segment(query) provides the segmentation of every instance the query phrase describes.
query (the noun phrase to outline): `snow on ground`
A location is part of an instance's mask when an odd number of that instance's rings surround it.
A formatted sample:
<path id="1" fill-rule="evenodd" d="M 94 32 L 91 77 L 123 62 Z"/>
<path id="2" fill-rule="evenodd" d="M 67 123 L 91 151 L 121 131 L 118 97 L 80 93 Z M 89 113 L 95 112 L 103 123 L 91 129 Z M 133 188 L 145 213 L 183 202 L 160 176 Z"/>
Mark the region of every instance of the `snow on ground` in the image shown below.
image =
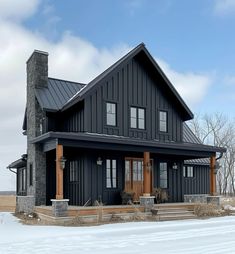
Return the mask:
<path id="1" fill-rule="evenodd" d="M 51 254 L 68 253 L 90 253 L 94 254 L 99 253 L 105 254 L 106 253 L 128 253 L 144 253 L 149 254 L 153 253 L 170 254 L 174 253 L 187 254 L 203 253 L 207 254 L 226 253 L 235 253 L 235 217 L 231 216 L 201 220 L 190 220 L 167 222 L 143 222 L 112 224 L 89 227 L 70 227 L 48 226 L 30 226 L 20 224 L 16 218 L 9 213 L 0 213 L 0 254 L 8 253 L 20 254 L 35 253 Z"/>

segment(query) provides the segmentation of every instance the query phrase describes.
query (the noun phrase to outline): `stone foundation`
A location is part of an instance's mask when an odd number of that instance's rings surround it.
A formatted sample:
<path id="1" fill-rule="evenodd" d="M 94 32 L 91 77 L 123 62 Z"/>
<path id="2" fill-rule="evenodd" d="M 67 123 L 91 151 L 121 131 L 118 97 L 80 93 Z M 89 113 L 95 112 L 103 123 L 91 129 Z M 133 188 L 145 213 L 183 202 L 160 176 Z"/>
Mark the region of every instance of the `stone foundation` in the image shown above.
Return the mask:
<path id="1" fill-rule="evenodd" d="M 188 195 L 184 195 L 184 202 L 191 203 L 207 203 L 207 198 L 208 194 L 186 194 Z"/>
<path id="2" fill-rule="evenodd" d="M 145 213 L 146 212 L 152 211 L 151 210 L 154 205 L 154 202 L 155 196 L 140 196 L 140 204 L 142 207 L 143 205 L 145 209 Z"/>
<path id="3" fill-rule="evenodd" d="M 220 206 L 221 202 L 220 201 L 220 196 L 213 196 L 206 194 L 191 194 L 189 195 L 184 195 L 184 202 L 193 203 L 205 203 L 209 204 L 210 203 L 214 204 L 218 206 Z"/>
<path id="4" fill-rule="evenodd" d="M 33 196 L 16 196 L 16 213 L 22 212 L 26 213 L 30 213 L 33 212 L 35 204 L 35 197 Z"/>
<path id="5" fill-rule="evenodd" d="M 69 199 L 60 199 L 62 200 L 56 199 L 51 199 L 52 203 L 52 212 L 53 216 L 58 217 L 66 217 L 68 213 L 68 205 Z"/>

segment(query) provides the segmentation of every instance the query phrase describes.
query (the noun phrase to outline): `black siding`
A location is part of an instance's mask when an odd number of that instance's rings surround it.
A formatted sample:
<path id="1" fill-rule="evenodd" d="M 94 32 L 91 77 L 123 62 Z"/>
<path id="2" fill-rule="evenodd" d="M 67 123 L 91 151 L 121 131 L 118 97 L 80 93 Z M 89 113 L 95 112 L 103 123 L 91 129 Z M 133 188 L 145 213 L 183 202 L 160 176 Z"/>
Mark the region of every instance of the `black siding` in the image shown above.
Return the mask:
<path id="1" fill-rule="evenodd" d="M 210 170 L 209 166 L 205 166 L 195 165 L 194 168 L 194 177 L 192 178 L 188 177 L 184 178 L 184 194 L 206 194 L 210 193 Z"/>
<path id="2" fill-rule="evenodd" d="M 85 105 L 84 109 L 85 121 L 85 131 L 89 132 L 132 137 L 151 140 L 155 139 L 163 141 L 182 141 L 182 119 L 179 113 L 177 113 L 177 107 L 164 91 L 164 84 L 162 80 L 156 80 L 156 77 L 152 78 L 148 71 L 136 59 L 133 59 L 117 70 L 112 72 L 107 78 L 91 90 L 90 95 L 85 98 Z M 133 106 L 145 108 L 146 112 L 145 120 L 147 129 L 143 130 L 130 129 L 130 106 Z M 115 127 L 106 126 L 106 102 L 115 102 L 117 105 L 117 126 Z M 168 133 L 160 133 L 158 121 L 159 110 L 164 110 L 168 112 Z"/>
<path id="3" fill-rule="evenodd" d="M 120 193 L 123 188 L 123 170 L 124 162 L 121 156 L 105 151 L 105 157 L 103 156 L 104 150 L 101 155 L 101 153 L 97 151 L 91 150 L 83 151 L 76 149 L 71 149 L 65 148 L 65 155 L 68 161 L 73 161 L 77 168 L 78 178 L 78 182 L 69 182 L 69 162 L 67 162 L 64 179 L 64 188 L 65 198 L 70 199 L 69 204 L 72 205 L 83 205 L 86 203 L 89 205 L 93 205 L 96 200 L 100 201 L 106 205 L 113 204 L 121 204 L 121 198 Z M 109 158 L 117 160 L 117 188 L 113 189 L 106 189 L 105 184 L 105 160 Z M 102 156 L 103 162 L 102 166 L 97 165 L 97 158 Z"/>

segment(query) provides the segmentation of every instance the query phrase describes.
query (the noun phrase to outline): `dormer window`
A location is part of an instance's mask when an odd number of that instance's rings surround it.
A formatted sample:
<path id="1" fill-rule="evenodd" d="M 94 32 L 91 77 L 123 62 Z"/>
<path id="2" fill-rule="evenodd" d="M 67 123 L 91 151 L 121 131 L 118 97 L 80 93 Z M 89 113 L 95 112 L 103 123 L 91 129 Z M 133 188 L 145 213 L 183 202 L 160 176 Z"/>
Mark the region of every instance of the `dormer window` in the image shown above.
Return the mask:
<path id="1" fill-rule="evenodd" d="M 131 128 L 145 129 L 145 109 L 142 108 L 132 107 L 130 109 L 130 124 Z"/>
<path id="2" fill-rule="evenodd" d="M 111 103 L 107 102 L 106 105 L 106 124 L 112 126 L 116 126 L 116 105 L 115 103 Z"/>
<path id="3" fill-rule="evenodd" d="M 168 118 L 167 113 L 166 111 L 159 111 L 159 128 L 160 132 L 167 132 L 167 123 L 168 119 L 166 118 Z"/>

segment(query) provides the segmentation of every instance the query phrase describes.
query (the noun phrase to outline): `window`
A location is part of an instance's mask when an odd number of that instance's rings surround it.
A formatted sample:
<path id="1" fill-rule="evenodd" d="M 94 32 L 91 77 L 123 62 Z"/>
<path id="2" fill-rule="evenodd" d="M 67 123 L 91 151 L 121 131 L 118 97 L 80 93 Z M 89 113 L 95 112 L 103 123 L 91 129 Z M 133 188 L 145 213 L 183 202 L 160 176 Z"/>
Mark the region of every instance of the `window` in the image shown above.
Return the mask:
<path id="1" fill-rule="evenodd" d="M 116 104 L 114 103 L 106 103 L 106 121 L 107 125 L 116 126 Z"/>
<path id="2" fill-rule="evenodd" d="M 33 184 L 33 164 L 30 164 L 29 167 L 29 185 L 32 186 Z"/>
<path id="3" fill-rule="evenodd" d="M 160 163 L 160 188 L 168 188 L 168 176 L 167 167 L 167 163 L 163 162 L 165 163 Z"/>
<path id="4" fill-rule="evenodd" d="M 159 111 L 159 130 L 162 132 L 167 132 L 167 112 L 165 111 Z"/>
<path id="5" fill-rule="evenodd" d="M 26 168 L 20 168 L 19 170 L 18 168 L 17 175 L 17 195 L 23 196 L 21 195 L 26 195 Z"/>
<path id="6" fill-rule="evenodd" d="M 186 177 L 194 177 L 194 173 L 193 166 L 183 166 L 183 176 Z"/>
<path id="7" fill-rule="evenodd" d="M 145 109 L 141 108 L 131 107 L 130 110 L 130 124 L 131 128 L 145 129 Z"/>
<path id="8" fill-rule="evenodd" d="M 112 160 L 108 159 L 106 161 L 106 188 L 116 188 L 117 186 L 117 169 L 116 160 Z"/>
<path id="9" fill-rule="evenodd" d="M 143 179 L 143 161 L 141 160 L 133 160 L 133 181 L 142 181 Z"/>
<path id="10" fill-rule="evenodd" d="M 70 161 L 69 164 L 69 181 L 72 182 L 77 182 L 78 180 L 78 165 L 77 161 Z"/>

